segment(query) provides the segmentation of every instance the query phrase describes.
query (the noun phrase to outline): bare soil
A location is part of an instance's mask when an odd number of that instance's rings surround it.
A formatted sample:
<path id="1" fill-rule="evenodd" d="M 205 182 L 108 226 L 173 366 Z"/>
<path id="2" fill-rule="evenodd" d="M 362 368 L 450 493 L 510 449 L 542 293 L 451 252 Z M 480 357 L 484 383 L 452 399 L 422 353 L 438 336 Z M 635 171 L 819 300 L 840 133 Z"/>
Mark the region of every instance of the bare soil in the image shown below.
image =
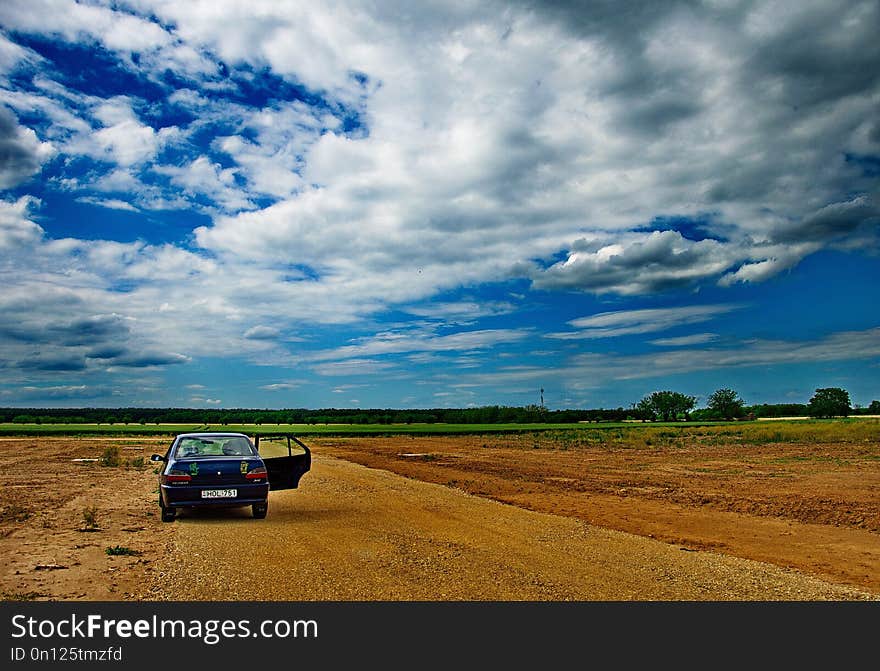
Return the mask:
<path id="1" fill-rule="evenodd" d="M 877 444 L 748 446 L 748 452 L 733 447 L 689 445 L 651 449 L 562 448 L 552 441 L 521 437 L 327 438 L 311 440 L 315 463 L 298 491 L 272 492 L 268 519 L 252 520 L 248 509 L 183 514 L 173 525 L 159 521 L 156 474 L 147 459 L 167 446 L 168 438 L 3 438 L 0 444 L 0 598 L 51 600 L 161 600 L 611 599 L 880 599 L 880 462 Z M 99 459 L 107 446 L 117 446 L 124 465 L 107 467 L 74 459 Z M 97 530 L 88 530 L 83 510 L 96 506 Z M 109 555 L 106 548 L 129 550 L 134 554 Z"/>
<path id="2" fill-rule="evenodd" d="M 7 600 L 115 600 L 137 599 L 144 591 L 157 560 L 164 556 L 173 531 L 159 521 L 157 478 L 148 459 L 152 452 L 163 452 L 170 441 L 166 438 L 1 438 L 0 443 L 0 598 Z M 96 461 L 73 461 L 77 459 L 100 459 L 106 447 L 117 447 L 122 462 L 143 458 L 146 466 L 103 467 Z M 109 555 L 106 548 L 127 549 L 135 554 Z M 86 510 L 94 507 L 94 529 L 86 522 Z"/>
<path id="3" fill-rule="evenodd" d="M 819 444 L 712 445 L 693 439 L 682 444 L 635 448 L 604 445 L 569 447 L 536 434 L 519 436 L 409 437 L 322 439 L 314 441 L 320 452 L 425 481 L 438 483 L 531 510 L 580 519 L 591 524 L 656 539 L 690 549 L 712 551 L 793 568 L 824 579 L 880 592 L 880 445 L 874 442 Z"/>

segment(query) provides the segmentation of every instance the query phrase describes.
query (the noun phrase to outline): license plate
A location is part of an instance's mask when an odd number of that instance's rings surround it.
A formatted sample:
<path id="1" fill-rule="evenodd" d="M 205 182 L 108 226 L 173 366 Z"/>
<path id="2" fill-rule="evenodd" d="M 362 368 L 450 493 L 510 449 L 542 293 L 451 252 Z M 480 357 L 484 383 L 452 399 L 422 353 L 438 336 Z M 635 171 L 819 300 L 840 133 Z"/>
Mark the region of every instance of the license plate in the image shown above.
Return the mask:
<path id="1" fill-rule="evenodd" d="M 209 490 L 202 490 L 201 495 L 202 498 L 235 498 L 237 495 L 237 489 L 211 489 Z"/>

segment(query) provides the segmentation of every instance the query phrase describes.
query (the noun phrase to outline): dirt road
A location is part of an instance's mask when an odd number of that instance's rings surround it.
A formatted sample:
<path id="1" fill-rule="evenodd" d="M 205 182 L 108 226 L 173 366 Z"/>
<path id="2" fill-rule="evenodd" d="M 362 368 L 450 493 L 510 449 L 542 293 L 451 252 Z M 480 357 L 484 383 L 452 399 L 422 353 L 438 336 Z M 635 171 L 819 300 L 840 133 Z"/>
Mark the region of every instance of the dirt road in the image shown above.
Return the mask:
<path id="1" fill-rule="evenodd" d="M 250 518 L 248 510 L 183 514 L 175 523 L 165 557 L 153 565 L 152 578 L 140 598 L 172 600 L 729 600 L 859 599 L 870 595 L 856 589 L 835 585 L 775 566 L 703 551 L 686 551 L 677 546 L 616 531 L 600 529 L 571 518 L 530 511 L 467 494 L 456 489 L 418 481 L 318 454 L 299 490 L 271 494 L 269 517 L 259 522 Z"/>

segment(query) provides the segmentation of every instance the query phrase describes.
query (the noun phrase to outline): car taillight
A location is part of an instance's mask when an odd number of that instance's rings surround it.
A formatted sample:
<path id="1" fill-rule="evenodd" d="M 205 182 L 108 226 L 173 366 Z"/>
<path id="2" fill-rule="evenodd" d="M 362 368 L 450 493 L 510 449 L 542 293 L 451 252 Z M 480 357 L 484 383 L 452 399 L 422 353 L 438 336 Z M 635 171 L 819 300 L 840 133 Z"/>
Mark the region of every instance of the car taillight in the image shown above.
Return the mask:
<path id="1" fill-rule="evenodd" d="M 252 480 L 255 479 L 262 479 L 267 478 L 267 469 L 264 467 L 258 467 L 246 473 L 246 479 Z"/>
<path id="2" fill-rule="evenodd" d="M 192 478 L 190 474 L 189 474 L 184 471 L 176 469 L 171 469 L 169 473 L 165 475 L 165 481 L 169 483 L 180 482 L 190 482 Z"/>

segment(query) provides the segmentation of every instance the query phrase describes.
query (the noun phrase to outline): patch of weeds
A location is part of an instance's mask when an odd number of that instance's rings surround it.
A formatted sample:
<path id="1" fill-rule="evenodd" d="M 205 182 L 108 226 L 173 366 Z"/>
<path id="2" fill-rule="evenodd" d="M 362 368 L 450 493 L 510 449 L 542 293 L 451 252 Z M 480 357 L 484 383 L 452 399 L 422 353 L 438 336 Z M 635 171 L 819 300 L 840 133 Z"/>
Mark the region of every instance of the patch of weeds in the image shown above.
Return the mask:
<path id="1" fill-rule="evenodd" d="M 83 529 L 94 530 L 98 529 L 98 525 L 97 514 L 98 510 L 96 506 L 92 505 L 83 509 L 82 514 Z"/>
<path id="2" fill-rule="evenodd" d="M 34 591 L 28 592 L 10 592 L 4 591 L 0 593 L 0 601 L 32 601 L 45 595 Z"/>
<path id="3" fill-rule="evenodd" d="M 145 462 L 143 456 L 139 456 L 132 459 L 128 462 L 128 465 L 135 468 L 144 468 Z"/>
<path id="4" fill-rule="evenodd" d="M 104 467 L 116 467 L 120 465 L 119 448 L 115 446 L 109 446 L 105 448 L 99 461 L 100 465 Z"/>
<path id="5" fill-rule="evenodd" d="M 108 547 L 105 549 L 105 553 L 110 556 L 138 556 L 142 554 L 141 551 L 132 549 L 127 547 L 117 545 L 112 547 Z"/>
<path id="6" fill-rule="evenodd" d="M 28 519 L 31 513 L 28 509 L 15 503 L 12 503 L 0 509 L 0 521 L 9 522 L 7 521 L 18 522 L 22 522 Z"/>

